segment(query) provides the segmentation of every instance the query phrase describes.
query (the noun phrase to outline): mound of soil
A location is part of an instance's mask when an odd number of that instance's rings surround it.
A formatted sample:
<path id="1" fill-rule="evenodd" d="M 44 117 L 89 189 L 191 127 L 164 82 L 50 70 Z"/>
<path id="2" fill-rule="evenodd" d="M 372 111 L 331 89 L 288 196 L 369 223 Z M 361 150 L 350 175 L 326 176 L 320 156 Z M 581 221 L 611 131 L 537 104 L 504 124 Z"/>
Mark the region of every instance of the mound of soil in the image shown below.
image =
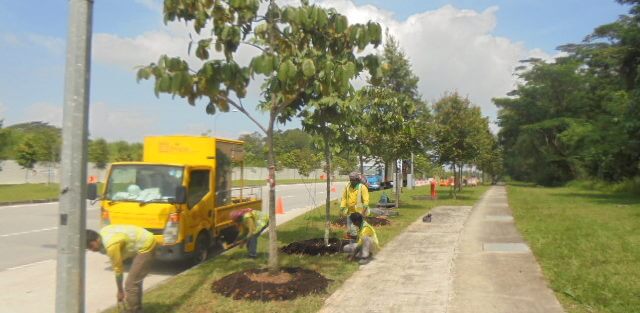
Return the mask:
<path id="1" fill-rule="evenodd" d="M 390 225 L 391 221 L 387 219 L 378 217 L 369 216 L 367 217 L 366 218 L 366 222 L 373 226 L 381 226 Z M 339 226 L 346 226 L 347 221 L 346 217 L 342 217 L 338 219 L 333 221 L 332 223 Z"/>
<path id="2" fill-rule="evenodd" d="M 343 242 L 336 238 L 329 238 L 329 244 L 330 245 L 326 246 L 323 238 L 308 239 L 310 240 L 299 241 L 291 243 L 284 247 L 280 249 L 283 253 L 292 254 L 320 255 L 335 254 L 341 252 L 342 248 L 348 242 Z"/>
<path id="3" fill-rule="evenodd" d="M 224 277 L 212 284 L 212 292 L 220 294 L 237 300 L 241 299 L 250 300 L 270 301 L 277 300 L 290 300 L 300 296 L 304 296 L 313 293 L 318 293 L 324 291 L 327 287 L 330 280 L 326 278 L 317 272 L 301 268 L 282 268 L 279 274 L 271 275 L 268 273 L 268 269 L 251 269 L 231 274 Z"/>

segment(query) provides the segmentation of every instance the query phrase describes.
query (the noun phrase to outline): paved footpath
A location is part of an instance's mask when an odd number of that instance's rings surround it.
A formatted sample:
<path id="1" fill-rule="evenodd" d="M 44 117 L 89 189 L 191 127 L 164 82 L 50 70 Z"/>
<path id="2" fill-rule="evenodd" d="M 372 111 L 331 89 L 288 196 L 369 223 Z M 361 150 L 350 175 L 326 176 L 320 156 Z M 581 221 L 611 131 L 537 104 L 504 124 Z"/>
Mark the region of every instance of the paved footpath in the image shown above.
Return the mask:
<path id="1" fill-rule="evenodd" d="M 432 209 L 432 223 L 424 223 L 421 218 L 408 227 L 406 231 L 387 244 L 371 263 L 364 265 L 333 294 L 326 301 L 320 312 L 383 312 L 486 313 L 519 312 L 562 313 L 562 308 L 544 280 L 537 262 L 517 231 L 507 202 L 505 188 L 496 186 L 491 188 L 474 207 L 462 206 L 445 206 Z"/>

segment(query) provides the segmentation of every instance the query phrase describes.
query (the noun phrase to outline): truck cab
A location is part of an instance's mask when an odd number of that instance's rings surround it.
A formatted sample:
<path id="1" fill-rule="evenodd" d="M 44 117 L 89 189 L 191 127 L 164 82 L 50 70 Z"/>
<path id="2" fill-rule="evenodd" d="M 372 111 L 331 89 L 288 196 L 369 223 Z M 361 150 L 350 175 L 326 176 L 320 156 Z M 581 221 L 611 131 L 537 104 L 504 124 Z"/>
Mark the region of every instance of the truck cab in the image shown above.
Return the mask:
<path id="1" fill-rule="evenodd" d="M 210 246 L 223 237 L 227 230 L 233 230 L 234 226 L 228 215 L 236 208 L 252 208 L 258 210 L 262 207 L 261 188 L 232 188 L 232 173 L 234 165 L 242 168 L 244 154 L 243 143 L 239 141 L 207 137 L 178 136 L 145 137 L 143 162 L 117 162 L 110 166 L 101 199 L 101 221 L 102 225 L 113 224 L 124 224 L 141 226 L 153 233 L 158 244 L 155 253 L 156 259 L 169 261 L 187 259 L 192 259 L 197 263 L 207 259 Z"/>

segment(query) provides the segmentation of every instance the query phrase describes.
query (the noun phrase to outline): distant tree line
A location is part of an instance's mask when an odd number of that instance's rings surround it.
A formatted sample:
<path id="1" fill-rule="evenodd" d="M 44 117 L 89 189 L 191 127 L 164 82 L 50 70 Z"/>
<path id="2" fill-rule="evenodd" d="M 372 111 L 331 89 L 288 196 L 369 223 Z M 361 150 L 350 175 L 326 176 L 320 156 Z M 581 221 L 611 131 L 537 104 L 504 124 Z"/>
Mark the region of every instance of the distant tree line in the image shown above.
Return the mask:
<path id="1" fill-rule="evenodd" d="M 0 160 L 12 159 L 25 169 L 32 169 L 38 163 L 55 163 L 60 161 L 61 143 L 61 129 L 43 122 L 36 121 L 32 122 L 22 123 L 3 128 L 0 122 Z M 103 139 L 99 138 L 94 140 L 90 140 L 88 149 L 89 161 L 95 163 L 96 167 L 101 169 L 105 168 L 108 163 L 119 161 L 138 161 L 142 159 L 142 143 L 130 143 L 123 141 L 108 142 Z"/>
<path id="2" fill-rule="evenodd" d="M 621 16 L 617 21 L 600 26 L 580 44 L 569 44 L 560 47 L 567 55 L 549 63 L 538 59 L 525 60 L 517 70 L 522 83 L 505 98 L 493 99 L 499 108 L 499 141 L 503 145 L 506 171 L 514 179 L 530 181 L 545 185 L 558 185 L 574 179 L 595 179 L 615 182 L 640 176 L 640 0 L 617 0 L 621 4 L 632 5 L 629 14 Z"/>

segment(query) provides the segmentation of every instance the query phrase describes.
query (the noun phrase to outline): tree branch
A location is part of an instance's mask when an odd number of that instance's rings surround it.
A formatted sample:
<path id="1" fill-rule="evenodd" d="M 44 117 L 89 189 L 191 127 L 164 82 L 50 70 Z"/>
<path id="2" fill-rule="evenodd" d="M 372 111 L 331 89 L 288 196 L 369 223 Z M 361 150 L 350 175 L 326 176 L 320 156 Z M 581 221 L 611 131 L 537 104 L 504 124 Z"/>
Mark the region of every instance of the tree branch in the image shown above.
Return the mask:
<path id="1" fill-rule="evenodd" d="M 240 98 L 238 98 L 238 102 L 236 102 L 228 98 L 218 96 L 218 97 L 226 99 L 229 104 L 230 104 L 244 114 L 251 120 L 266 134 L 268 134 L 267 129 L 254 118 L 244 107 L 241 102 Z"/>
<path id="2" fill-rule="evenodd" d="M 254 47 L 262 51 L 262 52 L 266 52 L 267 51 L 263 48 L 257 45 L 246 41 L 242 41 L 241 43 L 244 44 Z"/>

